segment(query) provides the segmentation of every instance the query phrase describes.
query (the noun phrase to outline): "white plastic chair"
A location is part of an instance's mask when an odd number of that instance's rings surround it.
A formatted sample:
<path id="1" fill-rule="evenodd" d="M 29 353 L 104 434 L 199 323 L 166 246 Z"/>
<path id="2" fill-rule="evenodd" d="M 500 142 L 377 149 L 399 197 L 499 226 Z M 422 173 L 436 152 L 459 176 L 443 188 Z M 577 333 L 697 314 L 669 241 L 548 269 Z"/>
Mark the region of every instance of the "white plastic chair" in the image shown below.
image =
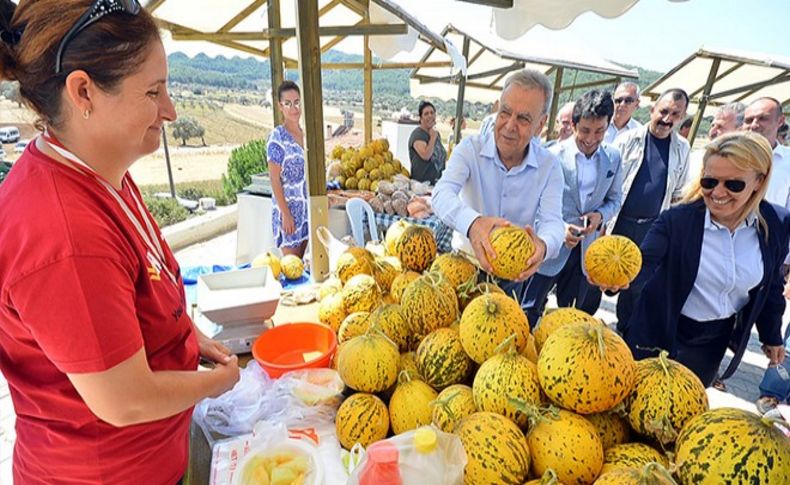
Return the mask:
<path id="1" fill-rule="evenodd" d="M 356 243 L 360 247 L 365 247 L 366 241 L 364 231 L 364 218 L 367 217 L 368 227 L 371 239 L 375 241 L 379 240 L 375 219 L 375 215 L 371 206 L 364 200 L 360 198 L 351 198 L 346 203 L 346 211 L 352 230 L 352 235 Z"/>

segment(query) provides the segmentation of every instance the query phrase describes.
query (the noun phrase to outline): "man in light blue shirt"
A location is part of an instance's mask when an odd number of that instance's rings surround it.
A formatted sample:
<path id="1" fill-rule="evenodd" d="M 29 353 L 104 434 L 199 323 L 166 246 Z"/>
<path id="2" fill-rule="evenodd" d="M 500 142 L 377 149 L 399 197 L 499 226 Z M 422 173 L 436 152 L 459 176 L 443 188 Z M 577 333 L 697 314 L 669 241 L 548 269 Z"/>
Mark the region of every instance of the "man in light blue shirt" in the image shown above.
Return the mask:
<path id="1" fill-rule="evenodd" d="M 551 83 L 545 75 L 537 71 L 524 69 L 512 74 L 506 82 L 500 98 L 500 105 L 493 131 L 483 136 L 477 135 L 468 136 L 455 148 L 443 174 L 433 191 L 432 202 L 434 211 L 443 222 L 454 229 L 453 248 L 474 252 L 482 268 L 490 274 L 491 266 L 489 260 L 496 257 L 489 240 L 492 229 L 511 224 L 525 227 L 535 243 L 536 251 L 528 261 L 529 267 L 514 282 L 500 282 L 509 295 L 513 290 L 522 298 L 525 286 L 524 281 L 535 273 L 544 259 L 556 257 L 564 240 L 565 227 L 562 218 L 563 175 L 558 159 L 540 145 L 540 141 L 532 138 L 540 133 L 546 121 L 552 93 Z"/>

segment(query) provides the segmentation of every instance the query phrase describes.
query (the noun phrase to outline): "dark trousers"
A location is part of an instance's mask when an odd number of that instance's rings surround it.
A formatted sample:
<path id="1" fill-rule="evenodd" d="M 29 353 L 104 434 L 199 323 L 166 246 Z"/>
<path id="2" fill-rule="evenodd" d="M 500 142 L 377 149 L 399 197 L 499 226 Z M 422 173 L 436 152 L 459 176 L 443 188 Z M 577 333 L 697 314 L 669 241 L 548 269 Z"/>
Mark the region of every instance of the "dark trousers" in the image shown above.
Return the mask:
<path id="1" fill-rule="evenodd" d="M 717 375 L 720 364 L 724 356 L 733 331 L 735 320 L 734 316 L 726 319 L 706 322 L 699 322 L 681 315 L 678 322 L 677 333 L 675 343 L 675 360 L 686 366 L 698 376 L 705 387 L 710 387 Z"/>
<path id="2" fill-rule="evenodd" d="M 561 271 L 554 276 L 547 276 L 536 273 L 528 282 L 522 305 L 525 309 L 530 325 L 534 329 L 544 310 L 548 295 L 556 283 L 557 291 L 557 299 L 558 307 L 568 307 L 573 306 L 592 315 L 597 311 L 601 300 L 601 293 L 598 288 L 589 284 L 582 270 L 581 263 L 581 244 L 578 244 L 571 252 Z"/>
<path id="3" fill-rule="evenodd" d="M 627 237 L 640 246 L 655 219 L 635 219 L 624 216 L 619 216 L 611 233 Z M 641 288 L 632 287 L 619 292 L 616 309 L 617 320 L 617 331 L 623 334 L 633 312 L 635 304 L 641 293 Z"/>

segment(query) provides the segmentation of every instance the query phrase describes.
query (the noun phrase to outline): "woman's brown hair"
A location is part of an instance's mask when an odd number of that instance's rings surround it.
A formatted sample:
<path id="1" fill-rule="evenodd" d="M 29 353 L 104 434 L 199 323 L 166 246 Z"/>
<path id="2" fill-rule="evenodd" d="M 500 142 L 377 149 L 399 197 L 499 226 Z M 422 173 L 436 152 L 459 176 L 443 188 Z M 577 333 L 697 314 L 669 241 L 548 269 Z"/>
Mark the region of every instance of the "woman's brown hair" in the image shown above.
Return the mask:
<path id="1" fill-rule="evenodd" d="M 59 127 L 63 120 L 61 93 L 68 75 L 75 70 L 84 70 L 100 88 L 107 92 L 114 92 L 124 78 L 136 72 L 148 53 L 152 42 L 160 39 L 156 20 L 143 8 L 135 15 L 120 12 L 108 14 L 82 31 L 70 41 L 63 54 L 61 73 L 55 74 L 56 55 L 60 43 L 67 32 L 91 6 L 95 0 L 20 0 L 18 7 L 9 0 L 0 0 L 0 79 L 19 82 L 19 92 L 25 103 L 39 115 L 39 128 L 46 126 Z"/>

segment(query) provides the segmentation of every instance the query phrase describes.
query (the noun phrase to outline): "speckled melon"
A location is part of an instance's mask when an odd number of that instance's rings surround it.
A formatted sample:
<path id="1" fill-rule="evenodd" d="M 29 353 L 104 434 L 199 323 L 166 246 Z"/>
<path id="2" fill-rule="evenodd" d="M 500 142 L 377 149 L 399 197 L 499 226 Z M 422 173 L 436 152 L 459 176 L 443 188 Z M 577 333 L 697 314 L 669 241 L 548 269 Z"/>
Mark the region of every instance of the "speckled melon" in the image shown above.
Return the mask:
<path id="1" fill-rule="evenodd" d="M 389 414 L 386 404 L 380 399 L 374 395 L 365 393 L 357 393 L 345 399 L 338 409 L 335 419 L 336 432 L 341 445 L 348 450 L 358 443 L 365 447 L 375 442 L 386 438 L 389 427 Z"/>
<path id="2" fill-rule="evenodd" d="M 677 439 L 675 460 L 677 465 L 677 473 L 682 484 L 708 485 L 728 483 L 790 484 L 790 438 L 769 420 L 747 411 L 733 408 L 718 408 L 705 412 L 688 422 Z M 785 430 L 790 430 L 785 424 Z"/>
<path id="3" fill-rule="evenodd" d="M 396 247 L 399 239 L 403 233 L 411 224 L 401 219 L 392 223 L 387 229 L 385 237 L 385 244 L 386 252 L 390 255 L 397 256 Z"/>
<path id="4" fill-rule="evenodd" d="M 440 279 L 429 273 L 420 277 L 407 286 L 401 299 L 401 304 L 408 324 L 414 336 L 418 340 L 436 329 L 450 326 L 458 317 L 457 301 L 455 297 L 448 297 L 443 287 Z"/>
<path id="5" fill-rule="evenodd" d="M 476 412 L 459 421 L 454 432 L 460 439 L 466 451 L 467 459 L 464 480 L 465 485 L 521 485 L 527 478 L 530 467 L 530 450 L 522 432 L 513 422 L 498 414 L 486 412 Z"/>
<path id="6" fill-rule="evenodd" d="M 665 351 L 659 357 L 644 359 L 637 362 L 637 382 L 627 401 L 628 419 L 632 428 L 639 433 L 653 438 L 666 445 L 673 443 L 681 429 L 693 418 L 708 410 L 708 401 L 704 386 L 693 372 L 681 364 L 668 358 Z"/>
<path id="7" fill-rule="evenodd" d="M 355 312 L 347 316 L 343 321 L 337 333 L 339 343 L 342 343 L 367 332 L 370 327 L 370 312 Z"/>
<path id="8" fill-rule="evenodd" d="M 391 286 L 390 293 L 399 304 L 401 302 L 402 296 L 405 289 L 410 283 L 420 277 L 420 273 L 412 271 L 406 271 L 396 276 L 393 281 Z"/>
<path id="9" fill-rule="evenodd" d="M 460 253 L 444 253 L 436 257 L 431 266 L 431 271 L 440 273 L 449 281 L 453 288 L 457 290 L 465 285 L 467 286 L 471 284 L 476 280 L 478 272 L 477 267 L 466 257 Z"/>
<path id="10" fill-rule="evenodd" d="M 432 231 L 426 227 L 417 225 L 413 225 L 406 228 L 398 239 L 396 246 L 396 255 L 401 262 L 403 268 L 407 270 L 422 272 L 428 268 L 436 256 L 437 250 L 435 237 Z"/>
<path id="11" fill-rule="evenodd" d="M 464 285 L 458 293 L 459 302 L 459 306 L 462 312 L 472 300 L 479 296 L 490 293 L 494 293 L 505 294 L 503 290 L 497 285 L 491 282 L 483 282 L 465 286 Z"/>
<path id="12" fill-rule="evenodd" d="M 472 414 L 477 411 L 474 401 L 472 388 L 463 384 L 456 384 L 448 387 L 441 391 L 433 404 L 432 422 L 443 431 L 452 433 L 457 423 L 462 419 Z"/>
<path id="13" fill-rule="evenodd" d="M 448 386 L 462 382 L 470 372 L 473 363 L 466 354 L 463 349 L 458 331 L 452 328 L 441 328 L 430 333 L 420 343 L 416 352 L 416 364 L 425 381 L 436 389 L 442 389 Z"/>
<path id="14" fill-rule="evenodd" d="M 415 429 L 421 426 L 430 424 L 432 420 L 432 403 L 439 396 L 437 392 L 422 380 L 413 379 L 405 373 L 401 373 L 397 386 L 389 402 L 389 412 L 392 429 L 394 434 L 398 434 Z"/>
<path id="15" fill-rule="evenodd" d="M 402 307 L 397 304 L 386 304 L 379 307 L 371 313 L 370 318 L 371 327 L 379 329 L 398 346 L 401 352 L 406 351 L 408 347 L 408 338 L 410 334 L 410 329 L 406 320 Z"/>
<path id="16" fill-rule="evenodd" d="M 361 274 L 374 275 L 375 261 L 373 255 L 368 251 L 363 248 L 357 247 L 349 247 L 338 259 L 336 269 L 336 274 L 344 285 L 354 276 Z"/>
<path id="17" fill-rule="evenodd" d="M 507 338 L 515 334 L 515 344 L 518 352 L 523 352 L 525 348 L 529 331 L 527 319 L 520 306 L 514 299 L 503 294 L 495 293 L 489 293 L 478 297 L 468 304 L 462 315 L 460 325 L 460 336 L 465 351 L 474 361 L 481 364 L 496 353 L 497 347 Z"/>
<path id="18" fill-rule="evenodd" d="M 668 471 L 658 463 L 651 463 L 640 468 L 618 468 L 601 474 L 595 482 L 596 485 L 675 485 L 677 484 Z"/>
<path id="19" fill-rule="evenodd" d="M 320 302 L 329 295 L 339 293 L 342 289 L 343 286 L 341 281 L 335 276 L 330 276 L 327 280 L 322 283 L 319 289 L 318 298 Z"/>
<path id="20" fill-rule="evenodd" d="M 630 393 L 634 386 L 636 377 L 636 365 L 630 350 L 621 337 L 613 331 L 598 323 L 581 322 L 563 326 L 550 335 L 539 354 L 538 369 L 541 387 L 550 399 L 559 406 L 582 414 L 598 413 L 612 409 L 624 400 Z"/>
<path id="21" fill-rule="evenodd" d="M 390 291 L 394 279 L 401 273 L 400 266 L 400 262 L 394 257 L 381 257 L 375 259 L 374 277 L 383 293 L 386 293 Z"/>
<path id="22" fill-rule="evenodd" d="M 642 263 L 642 256 L 639 247 L 627 237 L 618 235 L 607 235 L 597 239 L 589 245 L 584 255 L 584 265 L 587 275 L 595 282 L 606 287 L 623 287 L 631 282 L 639 273 Z"/>
<path id="23" fill-rule="evenodd" d="M 373 393 L 385 390 L 396 382 L 400 360 L 400 355 L 395 345 L 384 336 L 372 332 L 352 339 L 343 343 L 338 350 L 337 361 L 337 369 L 343 382 L 349 387 L 357 391 Z"/>
<path id="24" fill-rule="evenodd" d="M 424 380 L 420 373 L 418 368 L 416 364 L 416 352 L 411 351 L 401 353 L 400 360 L 400 367 L 399 365 L 400 372 L 406 372 L 411 379 L 415 379 Z"/>
<path id="25" fill-rule="evenodd" d="M 588 484 L 593 482 L 598 475 L 603 465 L 603 447 L 595 427 L 580 415 L 564 410 L 556 410 L 557 415 L 546 415 L 543 419 L 538 419 L 527 435 L 527 440 L 533 461 L 532 470 L 534 475 L 541 476 L 550 468 L 556 472 L 560 481 L 565 484 Z"/>
<path id="26" fill-rule="evenodd" d="M 345 285 L 341 293 L 343 300 L 345 310 L 349 314 L 362 311 L 369 312 L 374 310 L 381 302 L 381 293 L 375 279 L 371 276 L 364 274 L 360 274 L 351 278 Z"/>
<path id="27" fill-rule="evenodd" d="M 304 271 L 304 263 L 298 256 L 288 254 L 284 256 L 281 261 L 282 272 L 287 279 L 294 280 L 299 279 L 302 275 Z"/>
<path id="28" fill-rule="evenodd" d="M 534 368 L 527 358 L 517 353 L 512 349 L 492 356 L 481 365 L 475 376 L 473 384 L 473 391 L 476 408 L 482 411 L 495 412 L 512 420 L 521 427 L 527 426 L 527 416 L 516 409 L 510 399 L 518 399 L 534 405 L 540 404 L 540 390 Z"/>
<path id="29" fill-rule="evenodd" d="M 495 252 L 496 257 L 490 260 L 494 275 L 505 280 L 514 280 L 522 273 L 528 269 L 527 261 L 531 258 L 535 250 L 534 244 L 525 229 L 514 225 L 494 229 L 489 236 L 491 245 Z"/>
<path id="30" fill-rule="evenodd" d="M 320 322 L 330 327 L 334 332 L 338 331 L 343 321 L 347 315 L 343 301 L 342 295 L 340 293 L 337 293 L 326 296 L 319 304 L 318 315 Z"/>
<path id="31" fill-rule="evenodd" d="M 614 412 L 604 412 L 600 413 L 584 415 L 596 428 L 600 436 L 605 450 L 615 445 L 628 442 L 630 438 L 630 426 L 627 419 Z"/>
<path id="32" fill-rule="evenodd" d="M 534 331 L 535 342 L 538 353 L 547 339 L 556 329 L 568 324 L 582 322 L 600 322 L 584 311 L 569 307 L 564 307 L 555 309 L 548 309 L 540 319 Z"/>
<path id="33" fill-rule="evenodd" d="M 665 469 L 669 464 L 667 458 L 659 451 L 646 444 L 640 443 L 623 443 L 611 447 L 604 452 L 604 465 L 601 472 L 602 474 L 618 468 L 636 468 L 641 469 L 645 465 L 654 462 L 661 464 Z"/>

